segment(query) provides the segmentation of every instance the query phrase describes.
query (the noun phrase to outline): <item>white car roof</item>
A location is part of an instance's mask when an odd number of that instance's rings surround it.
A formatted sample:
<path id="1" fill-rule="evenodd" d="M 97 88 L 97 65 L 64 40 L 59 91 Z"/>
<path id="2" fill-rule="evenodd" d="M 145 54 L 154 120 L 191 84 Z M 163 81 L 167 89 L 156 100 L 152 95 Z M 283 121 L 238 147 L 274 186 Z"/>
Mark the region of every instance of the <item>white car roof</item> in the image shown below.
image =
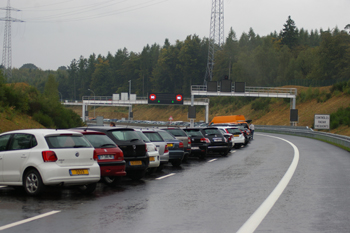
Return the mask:
<path id="1" fill-rule="evenodd" d="M 83 135 L 80 133 L 76 132 L 67 130 L 55 129 L 25 129 L 21 130 L 17 130 L 5 132 L 0 135 L 12 133 L 28 133 L 32 134 L 45 136 L 50 135 L 68 134 Z"/>

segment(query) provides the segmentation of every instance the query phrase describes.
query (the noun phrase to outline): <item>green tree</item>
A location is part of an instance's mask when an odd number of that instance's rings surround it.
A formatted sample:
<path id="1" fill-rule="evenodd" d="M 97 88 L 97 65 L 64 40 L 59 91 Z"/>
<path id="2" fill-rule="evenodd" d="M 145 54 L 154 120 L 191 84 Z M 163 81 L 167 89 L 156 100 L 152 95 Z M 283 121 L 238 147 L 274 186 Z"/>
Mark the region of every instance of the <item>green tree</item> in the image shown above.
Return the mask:
<path id="1" fill-rule="evenodd" d="M 296 26 L 295 27 L 295 23 L 291 18 L 291 16 L 288 16 L 288 21 L 287 19 L 286 24 L 282 25 L 284 26 L 283 30 L 280 34 L 282 41 L 281 41 L 283 45 L 286 45 L 291 49 L 298 45 L 298 30 Z"/>

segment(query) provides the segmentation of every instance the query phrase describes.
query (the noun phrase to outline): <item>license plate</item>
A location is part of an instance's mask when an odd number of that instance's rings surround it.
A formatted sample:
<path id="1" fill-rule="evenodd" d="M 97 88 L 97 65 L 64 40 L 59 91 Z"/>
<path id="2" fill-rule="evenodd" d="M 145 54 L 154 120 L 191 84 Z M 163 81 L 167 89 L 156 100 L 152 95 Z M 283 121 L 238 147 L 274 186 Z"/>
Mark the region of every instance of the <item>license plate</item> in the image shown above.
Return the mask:
<path id="1" fill-rule="evenodd" d="M 198 150 L 200 148 L 198 147 L 191 147 L 192 150 Z"/>
<path id="2" fill-rule="evenodd" d="M 155 161 L 155 157 L 149 157 L 149 161 Z"/>
<path id="3" fill-rule="evenodd" d="M 173 147 L 173 144 L 172 143 L 168 143 L 167 146 L 169 147 Z"/>
<path id="4" fill-rule="evenodd" d="M 114 155 L 100 155 L 98 156 L 100 160 L 109 159 L 114 159 Z"/>
<path id="5" fill-rule="evenodd" d="M 70 170 L 70 174 L 71 176 L 82 175 L 87 175 L 89 174 L 89 170 L 87 169 L 72 169 Z"/>
<path id="6" fill-rule="evenodd" d="M 213 141 L 216 142 L 221 142 L 223 140 L 220 138 L 213 138 Z"/>
<path id="7" fill-rule="evenodd" d="M 234 137 L 239 137 L 239 135 L 234 135 Z"/>
<path id="8" fill-rule="evenodd" d="M 142 161 L 130 161 L 130 165 L 142 165 Z"/>

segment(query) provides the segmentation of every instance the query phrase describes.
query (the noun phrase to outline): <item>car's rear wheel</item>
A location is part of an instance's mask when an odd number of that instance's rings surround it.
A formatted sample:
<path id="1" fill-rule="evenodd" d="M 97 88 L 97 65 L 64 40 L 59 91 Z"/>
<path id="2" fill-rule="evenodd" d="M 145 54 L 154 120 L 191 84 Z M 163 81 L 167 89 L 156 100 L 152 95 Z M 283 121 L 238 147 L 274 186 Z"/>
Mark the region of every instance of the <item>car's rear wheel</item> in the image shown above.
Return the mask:
<path id="1" fill-rule="evenodd" d="M 181 165 L 182 161 L 174 161 L 170 163 L 173 165 L 171 166 L 178 167 Z"/>
<path id="2" fill-rule="evenodd" d="M 84 185 L 78 187 L 78 191 L 83 194 L 90 194 L 95 191 L 97 184 L 98 183 L 93 183 Z"/>
<path id="3" fill-rule="evenodd" d="M 241 144 L 236 144 L 235 143 L 234 148 L 237 149 L 241 148 Z"/>
<path id="4" fill-rule="evenodd" d="M 128 171 L 127 174 L 127 176 L 133 180 L 139 180 L 143 178 L 145 174 L 145 171 Z"/>
<path id="5" fill-rule="evenodd" d="M 121 177 L 119 176 L 103 176 L 102 179 L 105 184 L 111 187 L 115 187 L 116 186 L 120 183 L 121 179 Z"/>
<path id="6" fill-rule="evenodd" d="M 44 191 L 45 187 L 42 181 L 42 179 L 39 173 L 36 169 L 29 169 L 25 174 L 23 178 L 23 186 L 26 193 L 32 196 L 36 196 L 40 194 Z"/>
<path id="7" fill-rule="evenodd" d="M 206 159 L 207 155 L 207 153 L 202 153 L 199 155 L 199 159 L 203 160 Z"/>

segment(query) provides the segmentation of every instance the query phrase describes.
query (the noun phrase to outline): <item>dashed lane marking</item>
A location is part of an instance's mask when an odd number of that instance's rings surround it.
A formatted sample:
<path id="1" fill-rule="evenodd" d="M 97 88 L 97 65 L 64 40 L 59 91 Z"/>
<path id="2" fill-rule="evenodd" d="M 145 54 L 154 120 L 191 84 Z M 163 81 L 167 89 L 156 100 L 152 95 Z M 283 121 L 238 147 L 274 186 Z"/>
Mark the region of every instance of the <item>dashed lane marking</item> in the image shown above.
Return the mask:
<path id="1" fill-rule="evenodd" d="M 216 161 L 218 159 L 211 159 L 213 160 L 209 160 L 208 163 L 210 163 Z"/>
<path id="2" fill-rule="evenodd" d="M 160 177 L 156 178 L 156 180 L 160 180 L 174 175 L 177 173 L 170 173 L 170 174 Z"/>
<path id="3" fill-rule="evenodd" d="M 30 218 L 16 222 L 2 226 L 1 228 L 0 226 L 0 231 L 13 227 L 26 223 L 32 221 L 49 216 L 60 212 L 62 211 L 53 211 L 43 214 Z"/>

